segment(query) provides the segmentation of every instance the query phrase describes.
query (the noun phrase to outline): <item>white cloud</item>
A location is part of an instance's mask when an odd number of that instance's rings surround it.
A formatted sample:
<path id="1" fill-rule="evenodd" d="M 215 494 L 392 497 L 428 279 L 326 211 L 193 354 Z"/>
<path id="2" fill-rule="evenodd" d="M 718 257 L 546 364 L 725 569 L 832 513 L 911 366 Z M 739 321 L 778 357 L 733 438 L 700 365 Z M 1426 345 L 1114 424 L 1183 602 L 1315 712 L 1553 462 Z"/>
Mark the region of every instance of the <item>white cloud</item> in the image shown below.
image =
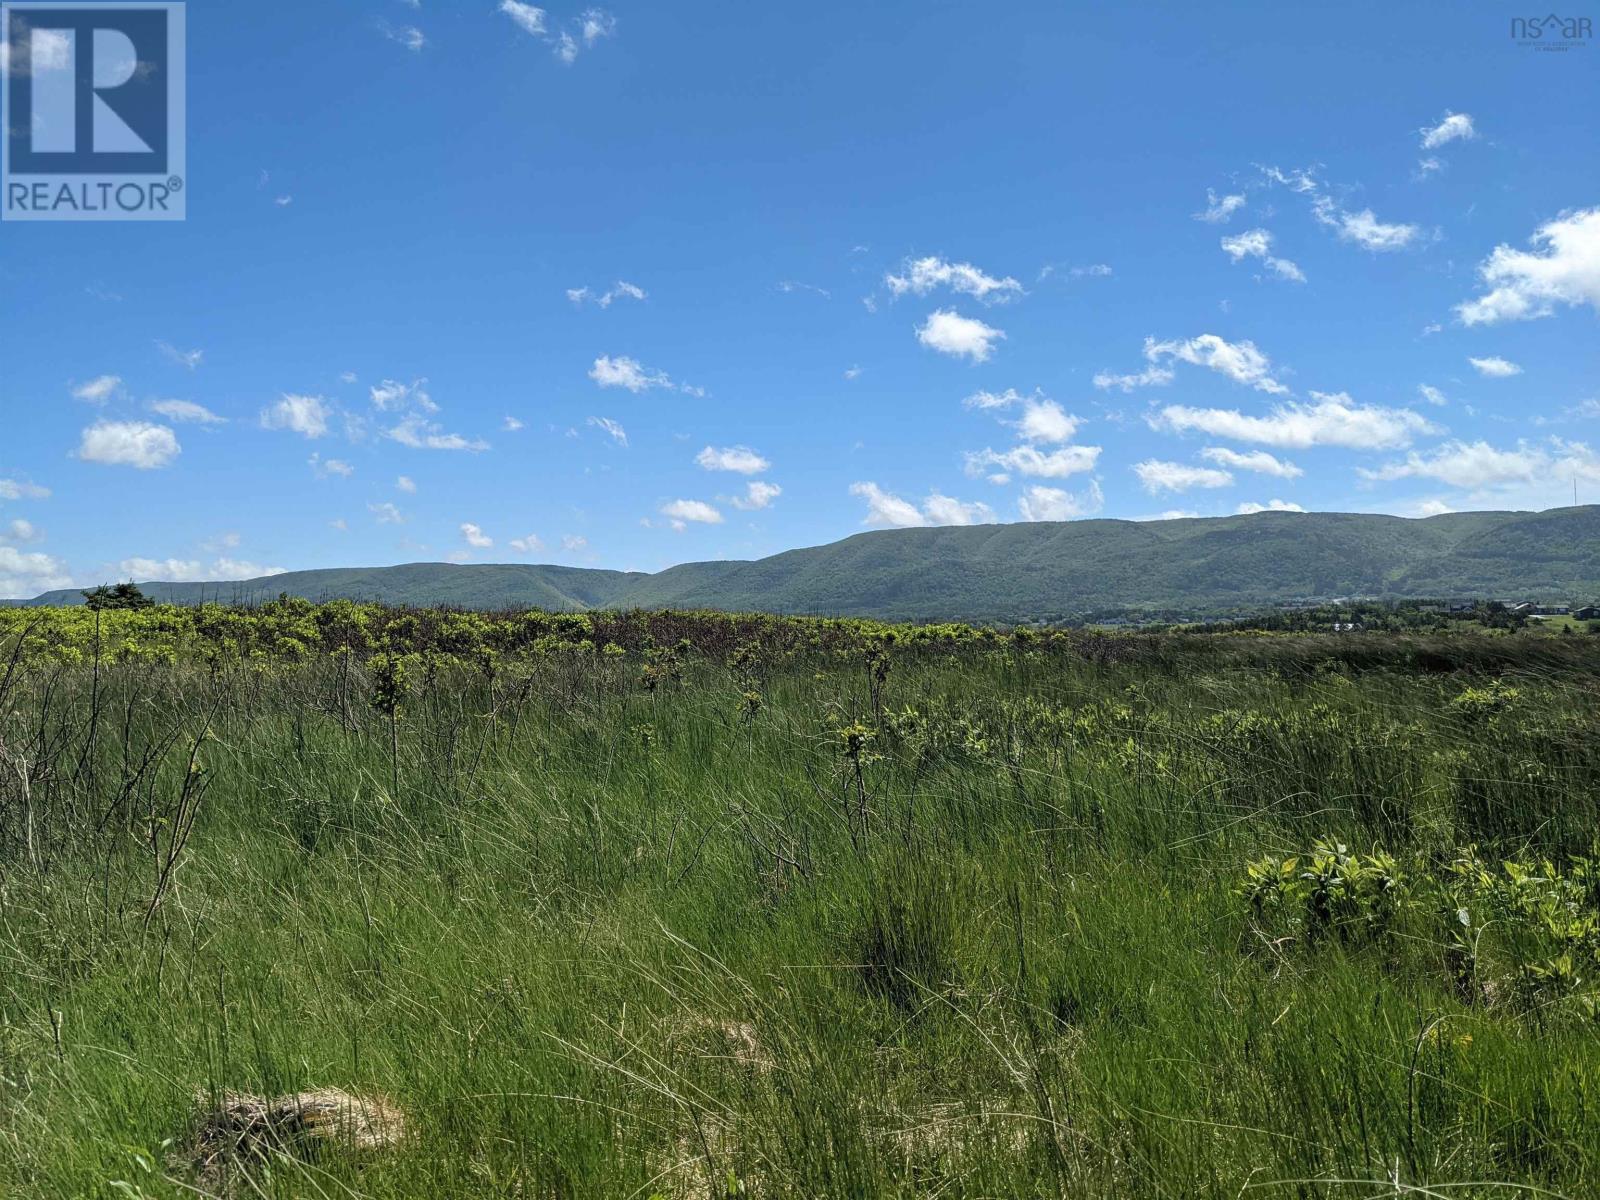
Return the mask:
<path id="1" fill-rule="evenodd" d="M 529 534 L 523 537 L 510 539 L 509 544 L 511 548 L 521 553 L 536 553 L 544 550 L 545 546 L 542 540 L 535 534 Z"/>
<path id="2" fill-rule="evenodd" d="M 29 48 L 28 54 L 21 53 L 20 47 L 13 58 L 11 45 L 3 39 L 4 31 L 0 29 L 0 68 L 7 73 L 21 77 L 44 71 L 65 71 L 72 66 L 72 42 L 66 33 L 55 29 L 33 28 L 18 14 L 18 32 L 26 36 Z"/>
<path id="3" fill-rule="evenodd" d="M 746 486 L 745 496 L 732 498 L 728 501 L 732 506 L 740 510 L 751 511 L 765 509 L 783 492 L 780 486 L 766 481 L 752 480 Z"/>
<path id="4" fill-rule="evenodd" d="M 227 581 L 268 577 L 286 574 L 288 569 L 280 566 L 270 566 L 248 561 L 223 557 L 217 559 L 212 563 L 208 573 L 211 580 Z"/>
<path id="5" fill-rule="evenodd" d="M 932 349 L 953 356 L 967 356 L 975 362 L 984 362 L 990 357 L 995 340 L 1003 340 L 1006 334 L 978 320 L 962 316 L 951 310 L 941 310 L 932 313 L 916 331 L 919 342 Z"/>
<path id="6" fill-rule="evenodd" d="M 84 461 L 110 465 L 123 465 L 143 469 L 156 469 L 166 466 L 181 453 L 181 447 L 173 430 L 169 427 L 136 421 L 101 421 L 83 430 L 76 456 Z"/>
<path id="7" fill-rule="evenodd" d="M 922 296 L 939 287 L 947 287 L 956 292 L 966 294 L 987 302 L 1007 299 L 1021 292 L 1021 285 L 1012 277 L 997 278 L 989 275 L 969 263 L 950 263 L 936 255 L 907 261 L 901 274 L 886 273 L 884 281 L 891 293 L 897 297 L 909 293 Z"/>
<path id="8" fill-rule="evenodd" d="M 596 293 L 585 287 L 567 289 L 566 295 L 571 302 L 578 305 L 588 302 L 592 302 L 603 309 L 608 308 L 615 300 L 624 298 L 640 301 L 647 300 L 647 294 L 643 289 L 629 282 L 618 280 L 613 287 L 601 293 Z"/>
<path id="9" fill-rule="evenodd" d="M 193 402 L 173 399 L 152 401 L 149 406 L 152 412 L 177 422 L 185 422 L 209 425 L 226 423 L 226 419 L 216 414 L 204 406 Z"/>
<path id="10" fill-rule="evenodd" d="M 579 46 L 577 41 L 570 33 L 563 31 L 554 40 L 554 52 L 561 61 L 569 65 L 575 61 L 579 51 Z"/>
<path id="11" fill-rule="evenodd" d="M 866 499 L 868 504 L 868 513 L 863 523 L 870 525 L 886 525 L 900 527 L 916 527 L 926 525 L 927 521 L 917 506 L 891 493 L 884 492 L 875 482 L 856 482 L 849 487 L 850 494 Z"/>
<path id="12" fill-rule="evenodd" d="M 859 377 L 863 370 L 858 366 L 853 366 L 843 371 L 843 377 L 847 380 L 853 380 Z"/>
<path id="13" fill-rule="evenodd" d="M 427 44 L 427 39 L 421 30 L 414 26 L 403 26 L 395 27 L 384 22 L 378 26 L 385 37 L 402 45 L 407 49 L 415 53 L 420 52 Z"/>
<path id="14" fill-rule="evenodd" d="M 1214 223 L 1225 223 L 1232 214 L 1246 204 L 1246 197 L 1242 194 L 1230 194 L 1218 196 L 1214 190 L 1207 188 L 1207 205 L 1206 209 L 1193 215 L 1194 219 Z"/>
<path id="15" fill-rule="evenodd" d="M 235 549 L 241 544 L 242 540 L 240 533 L 230 531 L 218 535 L 203 542 L 201 548 L 209 552 L 216 552 L 227 549 Z"/>
<path id="16" fill-rule="evenodd" d="M 933 490 L 923 502 L 923 510 L 929 524 L 939 526 L 961 526 L 992 522 L 995 515 L 988 505 L 981 502 L 964 502 Z"/>
<path id="17" fill-rule="evenodd" d="M 1238 505 L 1235 512 L 1240 515 L 1251 515 L 1263 512 L 1284 512 L 1303 513 L 1307 511 L 1298 504 L 1278 499 L 1273 499 L 1264 504 L 1253 502 L 1245 502 Z"/>
<path id="18" fill-rule="evenodd" d="M 1016 422 L 1004 422 L 1014 427 L 1025 441 L 1037 443 L 1063 443 L 1071 440 L 1081 423 L 1076 416 L 1066 414 L 1059 404 L 1036 391 L 1032 396 L 1023 396 L 1014 389 L 1008 389 L 1003 393 L 980 391 L 966 397 L 963 403 L 966 407 L 983 410 L 999 410 L 1021 405 L 1022 413 Z"/>
<path id="19" fill-rule="evenodd" d="M 354 475 L 355 469 L 351 464 L 343 460 L 335 458 L 323 459 L 319 453 L 313 453 L 308 460 L 308 464 L 316 475 L 320 478 L 327 478 L 331 476 L 337 476 L 341 478 L 349 478 Z"/>
<path id="20" fill-rule="evenodd" d="M 1566 213 L 1540 227 L 1530 238 L 1531 252 L 1500 244 L 1478 270 L 1487 292 L 1456 307 L 1461 322 L 1470 325 L 1549 317 L 1558 305 L 1588 305 L 1600 312 L 1600 207 Z"/>
<path id="21" fill-rule="evenodd" d="M 1011 387 L 1002 393 L 996 393 L 985 390 L 978 391 L 966 397 L 963 402 L 964 406 L 970 409 L 989 410 L 1007 408 L 1023 402 L 1028 399 Z"/>
<path id="22" fill-rule="evenodd" d="M 405 518 L 399 508 L 391 502 L 369 503 L 368 509 L 376 518 L 378 524 L 399 524 L 404 522 Z"/>
<path id="23" fill-rule="evenodd" d="M 546 31 L 545 19 L 546 15 L 545 10 L 518 0 L 502 0 L 498 10 L 505 14 L 525 32 L 531 35 L 543 35 Z"/>
<path id="24" fill-rule="evenodd" d="M 43 539 L 43 532 L 31 522 L 22 518 L 15 518 L 5 527 L 6 532 L 0 535 L 0 542 L 7 541 L 25 543 Z"/>
<path id="25" fill-rule="evenodd" d="M 1166 385 L 1175 378 L 1175 372 L 1167 367 L 1151 364 L 1138 373 L 1118 374 L 1106 371 L 1098 372 L 1093 378 L 1094 386 L 1101 389 L 1119 388 L 1125 392 L 1141 387 Z"/>
<path id="26" fill-rule="evenodd" d="M 1386 223 L 1378 220 L 1370 208 L 1355 212 L 1340 209 L 1328 196 L 1319 196 L 1313 204 L 1313 213 L 1320 223 L 1335 230 L 1339 237 L 1374 252 L 1384 252 L 1402 249 L 1417 239 L 1421 231 L 1417 225 Z"/>
<path id="27" fill-rule="evenodd" d="M 622 387 L 636 394 L 656 387 L 669 388 L 674 386 L 669 377 L 663 372 L 647 369 L 635 359 L 625 356 L 601 356 L 595 359 L 588 376 L 602 387 Z"/>
<path id="28" fill-rule="evenodd" d="M 1169 384 L 1175 375 L 1167 363 L 1179 361 L 1212 369 L 1238 382 L 1270 394 L 1287 394 L 1290 390 L 1271 376 L 1271 360 L 1249 340 L 1231 344 L 1216 334 L 1203 334 L 1191 339 L 1159 342 L 1147 336 L 1143 353 L 1149 366 L 1140 374 L 1118 375 L 1102 372 L 1093 377 L 1095 386 L 1104 389 L 1115 387 L 1128 391 L 1136 387 Z"/>
<path id="29" fill-rule="evenodd" d="M 24 552 L 9 546 L 0 545 L 0 598 L 31 598 L 43 592 L 70 587 L 73 581 L 65 563 L 47 554 L 35 552 Z"/>
<path id="30" fill-rule="evenodd" d="M 1520 375 L 1524 371 L 1521 366 L 1502 357 L 1492 356 L 1483 358 L 1469 357 L 1468 361 L 1481 375 L 1492 378 L 1505 378 Z"/>
<path id="31" fill-rule="evenodd" d="M 198 349 L 183 351 L 165 341 L 158 340 L 155 344 L 160 352 L 170 360 L 192 371 L 202 363 L 204 355 L 203 350 Z"/>
<path id="32" fill-rule="evenodd" d="M 288 430 L 310 439 L 318 438 L 327 434 L 329 411 L 321 397 L 290 394 L 284 394 L 278 403 L 261 412 L 260 421 L 263 428 L 271 430 Z"/>
<path id="33" fill-rule="evenodd" d="M 1153 427 L 1180 432 L 1194 432 L 1287 448 L 1334 446 L 1357 449 L 1385 449 L 1406 446 L 1414 435 L 1433 432 L 1432 424 L 1412 410 L 1358 405 L 1345 393 L 1329 394 L 1312 392 L 1313 403 L 1292 403 L 1275 406 L 1267 416 L 1255 416 L 1228 409 L 1204 409 L 1179 405 L 1167 406 L 1149 420 Z"/>
<path id="34" fill-rule="evenodd" d="M 285 574 L 285 568 L 238 560 L 228 557 L 217 558 L 208 565 L 199 560 L 157 559 L 136 556 L 124 559 L 115 565 L 115 571 L 119 577 L 140 582 L 187 582 L 236 581 Z"/>
<path id="35" fill-rule="evenodd" d="M 1184 491 L 1195 487 L 1212 488 L 1231 486 L 1235 478 L 1225 470 L 1187 465 L 1175 462 L 1150 459 L 1138 463 L 1133 468 L 1145 490 L 1153 494 Z"/>
<path id="36" fill-rule="evenodd" d="M 1027 488 L 1019 498 L 1018 507 L 1021 519 L 1026 522 L 1065 521 L 1087 516 L 1100 511 L 1103 506 L 1103 495 L 1097 481 L 1091 481 L 1089 487 L 1083 493 L 1072 493 L 1062 489 L 1038 485 Z"/>
<path id="37" fill-rule="evenodd" d="M 33 483 L 8 479 L 0 479 L 0 500 L 41 499 L 49 498 L 52 494 L 50 489 Z"/>
<path id="38" fill-rule="evenodd" d="M 586 537 L 572 534 L 562 536 L 561 543 L 563 551 L 571 553 L 582 551 L 588 547 L 588 541 Z"/>
<path id="39" fill-rule="evenodd" d="M 1028 477 L 1061 478 L 1094 470 L 1102 448 L 1097 446 L 1066 446 L 1047 452 L 1030 445 L 1022 445 L 1000 453 L 990 448 L 966 454 L 966 468 L 969 475 L 977 475 L 995 472 L 1014 472 Z"/>
<path id="40" fill-rule="evenodd" d="M 417 486 L 412 478 L 406 475 L 402 475 L 397 478 L 395 486 L 399 491 L 409 494 L 415 494 L 417 490 Z"/>
<path id="41" fill-rule="evenodd" d="M 1422 149 L 1432 150 L 1456 140 L 1473 140 L 1477 135 L 1471 116 L 1464 113 L 1451 113 L 1447 111 L 1445 117 L 1435 125 L 1420 130 Z"/>
<path id="42" fill-rule="evenodd" d="M 1073 277 L 1107 278 L 1114 274 L 1113 268 L 1109 264 L 1099 263 L 1073 266 L 1068 273 Z"/>
<path id="43" fill-rule="evenodd" d="M 119 376 L 107 374 L 100 376 L 72 389 L 71 393 L 74 398 L 93 404 L 103 404 L 119 392 L 122 380 Z"/>
<path id="44" fill-rule="evenodd" d="M 492 538 L 486 536 L 478 525 L 471 523 L 462 523 L 459 527 L 461 533 L 466 542 L 473 548 L 483 549 L 492 548 L 494 544 Z"/>
<path id="45" fill-rule="evenodd" d="M 1046 399 L 1027 401 L 1016 427 L 1019 434 L 1026 441 L 1037 443 L 1062 443 L 1070 441 L 1077 431 L 1079 422 L 1076 417 L 1066 414 L 1056 402 Z"/>
<path id="46" fill-rule="evenodd" d="M 163 560 L 135 556 L 122 560 L 114 566 L 119 577 L 140 582 L 178 582 L 199 580 L 203 574 L 203 564 L 198 560 L 179 560 L 171 558 Z"/>
<path id="47" fill-rule="evenodd" d="M 685 522 L 692 522 L 708 524 L 719 524 L 723 522 L 723 516 L 715 507 L 703 501 L 686 499 L 676 499 L 663 505 L 660 510 L 661 514 L 671 519 L 674 527 L 681 530 Z"/>
<path id="48" fill-rule="evenodd" d="M 1411 452 L 1403 462 L 1391 463 L 1377 469 L 1359 469 L 1362 477 L 1376 481 L 1389 481 L 1406 478 L 1426 478 L 1464 489 L 1477 489 L 1515 483 L 1534 483 L 1552 471 L 1552 457 L 1542 449 L 1521 445 L 1513 450 L 1500 450 L 1481 440 L 1473 443 L 1453 441 L 1437 447 L 1426 454 Z"/>
<path id="49" fill-rule="evenodd" d="M 590 416 L 587 421 L 588 425 L 600 428 L 606 433 L 617 443 L 625 447 L 629 444 L 627 435 L 623 427 L 616 421 L 606 417 Z"/>
<path id="50" fill-rule="evenodd" d="M 1420 384 L 1418 388 L 1420 394 L 1428 403 L 1437 406 L 1445 406 L 1448 402 L 1448 397 L 1439 389 L 1427 384 Z"/>
<path id="51" fill-rule="evenodd" d="M 517 432 L 524 428 L 524 423 L 515 417 L 508 415 L 504 417 L 502 425 L 503 430 L 507 432 Z"/>
<path id="52" fill-rule="evenodd" d="M 900 527 L 917 527 L 941 525 L 968 525 L 992 521 L 995 515 L 988 506 L 980 502 L 964 502 L 932 490 L 921 507 L 896 495 L 886 492 L 873 482 L 856 482 L 849 487 L 850 494 L 867 500 L 868 512 L 863 524 Z"/>
<path id="53" fill-rule="evenodd" d="M 760 474 L 770 470 L 770 462 L 751 448 L 743 446 L 716 448 L 707 445 L 696 457 L 695 461 L 702 469 L 710 471 L 727 471 L 750 475 Z"/>
<path id="54" fill-rule="evenodd" d="M 586 45 L 591 45 L 600 39 L 614 34 L 616 23 L 615 17 L 599 8 L 590 8 L 582 14 L 582 36 Z"/>
<path id="55" fill-rule="evenodd" d="M 386 379 L 378 385 L 369 388 L 369 395 L 372 403 L 378 410 L 388 412 L 411 408 L 427 413 L 436 413 L 439 407 L 432 400 L 426 389 L 427 381 L 424 377 L 408 384 Z"/>
<path id="56" fill-rule="evenodd" d="M 1303 470 L 1293 463 L 1280 459 L 1265 451 L 1242 452 L 1222 447 L 1209 447 L 1202 450 L 1201 457 L 1222 467 L 1253 472 L 1288 479 L 1297 478 L 1304 474 Z"/>
<path id="57" fill-rule="evenodd" d="M 1280 278 L 1296 282 L 1305 282 L 1305 276 L 1299 267 L 1292 261 L 1271 254 L 1272 235 L 1268 230 L 1258 228 L 1230 237 L 1221 238 L 1220 246 L 1236 264 L 1248 256 L 1260 259 L 1267 268 Z"/>
<path id="58" fill-rule="evenodd" d="M 481 438 L 470 438 L 458 433 L 445 432 L 437 423 L 425 421 L 421 416 L 411 414 L 384 433 L 388 438 L 410 448 L 446 451 L 480 452 L 489 449 L 489 443 Z"/>

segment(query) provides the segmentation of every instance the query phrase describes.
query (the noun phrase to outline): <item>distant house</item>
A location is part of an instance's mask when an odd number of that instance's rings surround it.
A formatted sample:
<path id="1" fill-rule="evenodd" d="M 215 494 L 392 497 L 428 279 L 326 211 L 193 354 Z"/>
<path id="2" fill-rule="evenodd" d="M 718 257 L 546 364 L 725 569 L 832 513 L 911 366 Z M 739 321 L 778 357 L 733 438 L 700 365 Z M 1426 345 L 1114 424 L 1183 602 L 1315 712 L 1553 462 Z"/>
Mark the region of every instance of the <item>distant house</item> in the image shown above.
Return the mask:
<path id="1" fill-rule="evenodd" d="M 1575 619 L 1582 620 L 1593 620 L 1600 619 L 1600 605 L 1587 605 L 1573 610 L 1570 615 Z"/>

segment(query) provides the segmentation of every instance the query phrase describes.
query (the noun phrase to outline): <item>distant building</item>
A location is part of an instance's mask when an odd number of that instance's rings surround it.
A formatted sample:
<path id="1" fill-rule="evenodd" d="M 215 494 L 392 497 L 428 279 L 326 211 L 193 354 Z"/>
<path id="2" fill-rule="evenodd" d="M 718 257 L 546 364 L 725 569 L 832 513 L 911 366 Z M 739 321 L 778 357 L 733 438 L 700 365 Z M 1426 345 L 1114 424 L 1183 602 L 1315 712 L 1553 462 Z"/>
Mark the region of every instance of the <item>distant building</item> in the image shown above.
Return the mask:
<path id="1" fill-rule="evenodd" d="M 1600 619 L 1600 606 L 1594 605 L 1587 605 L 1573 610 L 1570 615 L 1574 618 L 1580 620 L 1593 620 Z"/>

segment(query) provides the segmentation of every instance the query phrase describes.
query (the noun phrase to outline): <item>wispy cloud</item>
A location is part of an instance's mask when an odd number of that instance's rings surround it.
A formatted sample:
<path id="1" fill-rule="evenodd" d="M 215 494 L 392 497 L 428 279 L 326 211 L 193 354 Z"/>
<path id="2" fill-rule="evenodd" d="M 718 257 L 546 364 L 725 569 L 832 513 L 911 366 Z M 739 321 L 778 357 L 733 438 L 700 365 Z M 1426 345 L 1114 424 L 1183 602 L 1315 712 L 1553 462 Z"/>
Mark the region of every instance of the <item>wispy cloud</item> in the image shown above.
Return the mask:
<path id="1" fill-rule="evenodd" d="M 628 444 L 628 439 L 625 429 L 617 422 L 611 418 L 596 416 L 592 416 L 587 419 L 587 424 L 600 429 L 610 436 L 613 441 L 625 448 Z"/>
<path id="2" fill-rule="evenodd" d="M 1213 189 L 1207 189 L 1207 204 L 1205 209 L 1192 215 L 1194 219 L 1212 223 L 1224 223 L 1237 211 L 1246 205 L 1246 197 L 1242 194 L 1232 194 L 1218 195 Z"/>
<path id="3" fill-rule="evenodd" d="M 1144 371 L 1134 374 L 1097 373 L 1093 384 L 1100 389 L 1118 388 L 1126 392 L 1138 387 L 1169 384 L 1175 376 L 1169 364 L 1175 361 L 1202 366 L 1220 373 L 1240 383 L 1270 394 L 1287 394 L 1290 390 L 1274 378 L 1270 359 L 1249 340 L 1231 343 L 1215 334 L 1203 334 L 1187 340 L 1159 341 L 1146 337 L 1143 354 L 1148 364 Z"/>
<path id="4" fill-rule="evenodd" d="M 1507 378 L 1522 374 L 1524 369 L 1518 364 L 1497 355 L 1487 357 L 1469 357 L 1468 362 L 1481 375 L 1491 378 Z"/>
<path id="5" fill-rule="evenodd" d="M 771 466 L 769 461 L 751 448 L 744 446 L 735 446 L 719 448 L 707 446 L 696 457 L 696 463 L 704 470 L 734 472 L 749 475 L 760 474 L 769 470 Z"/>
<path id="6" fill-rule="evenodd" d="M 73 397 L 85 402 L 98 405 L 103 404 L 120 392 L 122 381 L 118 375 L 105 374 L 73 387 L 71 393 Z"/>
<path id="7" fill-rule="evenodd" d="M 1371 450 L 1406 446 L 1414 436 L 1436 431 L 1431 423 L 1412 410 L 1356 404 L 1348 395 L 1312 392 L 1312 402 L 1277 405 L 1267 415 L 1247 415 L 1237 410 L 1170 405 L 1148 418 L 1153 428 L 1181 433 L 1194 432 L 1284 448 L 1331 446 Z"/>
<path id="8" fill-rule="evenodd" d="M 327 434 L 330 411 L 324 400 L 318 396 L 284 394 L 277 403 L 261 411 L 259 424 L 266 429 L 293 432 L 309 439 L 319 438 Z"/>
<path id="9" fill-rule="evenodd" d="M 1136 464 L 1133 469 L 1146 491 L 1152 494 L 1187 491 L 1192 488 L 1218 488 L 1234 484 L 1234 476 L 1226 470 L 1195 466 L 1175 462 L 1150 459 Z"/>
<path id="10" fill-rule="evenodd" d="M 591 303 L 603 309 L 609 308 L 613 302 L 619 299 L 629 299 L 637 301 L 647 300 L 647 294 L 641 287 L 626 281 L 619 280 L 610 288 L 602 292 L 596 292 L 587 287 L 573 288 L 567 289 L 566 294 L 569 300 L 576 305 Z"/>
<path id="11" fill-rule="evenodd" d="M 204 406 L 190 401 L 174 399 L 152 401 L 149 405 L 151 411 L 176 422 L 212 425 L 226 423 L 227 419 L 220 416 Z"/>
<path id="12" fill-rule="evenodd" d="M 1233 236 L 1221 238 L 1220 246 L 1235 264 L 1247 257 L 1259 259 L 1271 272 L 1279 278 L 1295 282 L 1305 282 L 1305 276 L 1297 264 L 1290 260 L 1275 256 L 1271 253 L 1272 235 L 1268 230 L 1258 228 Z"/>
<path id="13" fill-rule="evenodd" d="M 952 263 L 936 255 L 906 261 L 901 274 L 887 273 L 883 281 L 895 297 L 907 294 L 924 295 L 940 287 L 971 296 L 987 303 L 1009 299 L 1023 292 L 1020 283 L 1014 278 L 992 276 L 969 263 Z"/>
<path id="14" fill-rule="evenodd" d="M 204 351 L 200 349 L 186 351 L 180 350 L 166 341 L 157 340 L 155 344 L 162 355 L 171 361 L 192 371 L 202 363 L 204 356 Z"/>

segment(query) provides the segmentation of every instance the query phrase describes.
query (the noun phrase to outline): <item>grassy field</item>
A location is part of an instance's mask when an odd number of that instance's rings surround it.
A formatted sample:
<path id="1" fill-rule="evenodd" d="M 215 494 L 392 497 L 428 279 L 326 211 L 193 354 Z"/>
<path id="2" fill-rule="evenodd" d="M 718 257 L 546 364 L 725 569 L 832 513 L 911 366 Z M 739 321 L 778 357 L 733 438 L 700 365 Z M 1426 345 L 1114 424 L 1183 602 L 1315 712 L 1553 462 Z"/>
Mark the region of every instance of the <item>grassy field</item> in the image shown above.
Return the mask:
<path id="1" fill-rule="evenodd" d="M 1587 638 L 994 633 L 694 614 L 557 617 L 408 613 L 292 602 L 257 610 L 0 613 L 0 1196 L 609 1197 L 1584 1197 L 1600 1192 L 1600 711 L 1600 649 Z M 403 1113 L 404 1137 L 385 1148 L 278 1140 L 201 1164 L 204 1115 L 236 1091 L 266 1097 L 335 1086 Z"/>

